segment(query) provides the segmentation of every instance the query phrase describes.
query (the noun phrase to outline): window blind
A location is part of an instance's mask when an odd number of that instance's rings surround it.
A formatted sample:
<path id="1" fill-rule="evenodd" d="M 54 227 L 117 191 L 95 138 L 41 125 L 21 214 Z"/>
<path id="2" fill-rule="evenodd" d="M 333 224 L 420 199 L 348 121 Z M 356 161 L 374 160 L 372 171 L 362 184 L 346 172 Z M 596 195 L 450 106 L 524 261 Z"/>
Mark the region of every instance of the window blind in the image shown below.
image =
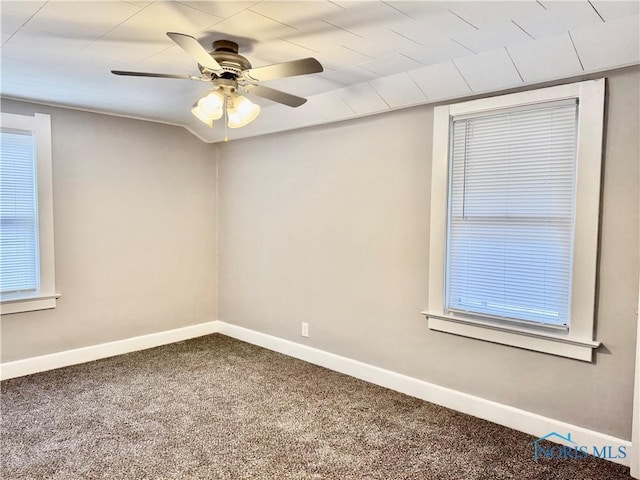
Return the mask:
<path id="1" fill-rule="evenodd" d="M 453 118 L 452 125 L 449 202 L 447 241 L 446 306 L 448 311 L 522 322 L 551 325 L 567 328 L 570 315 L 573 227 L 575 205 L 577 102 L 572 100 L 542 104 L 474 117 Z"/>
<path id="2" fill-rule="evenodd" d="M 38 236 L 36 171 L 34 138 L 32 132 L 14 131 L 1 131 L 0 137 L 0 289 L 3 294 L 11 292 L 37 290 L 39 281 L 38 262 Z"/>

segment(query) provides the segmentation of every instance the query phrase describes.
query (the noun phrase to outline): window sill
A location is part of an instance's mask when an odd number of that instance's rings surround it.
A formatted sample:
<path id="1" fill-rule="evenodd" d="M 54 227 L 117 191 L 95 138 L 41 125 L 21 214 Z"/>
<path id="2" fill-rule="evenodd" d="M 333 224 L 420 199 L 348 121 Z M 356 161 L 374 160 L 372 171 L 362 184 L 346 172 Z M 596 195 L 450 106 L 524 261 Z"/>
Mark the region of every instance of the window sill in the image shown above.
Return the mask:
<path id="1" fill-rule="evenodd" d="M 600 342 L 572 338 L 566 335 L 556 335 L 549 333 L 536 331 L 524 328 L 509 326 L 487 324 L 469 319 L 465 319 L 427 312 L 421 312 L 428 318 L 428 329 L 443 332 L 526 349 L 591 362 L 593 350 L 600 346 Z"/>
<path id="2" fill-rule="evenodd" d="M 39 294 L 31 296 L 11 298 L 12 297 L 4 298 L 0 301 L 2 315 L 3 315 L 48 309 L 52 309 L 56 307 L 57 299 L 62 295 L 58 294 L 45 295 Z"/>

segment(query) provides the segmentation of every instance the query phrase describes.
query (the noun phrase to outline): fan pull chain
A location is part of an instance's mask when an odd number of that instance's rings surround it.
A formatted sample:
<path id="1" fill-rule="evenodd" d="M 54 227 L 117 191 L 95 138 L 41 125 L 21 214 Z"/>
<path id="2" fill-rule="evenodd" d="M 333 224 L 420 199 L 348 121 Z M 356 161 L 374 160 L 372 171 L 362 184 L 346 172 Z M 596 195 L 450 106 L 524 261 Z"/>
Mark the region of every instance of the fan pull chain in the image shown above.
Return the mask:
<path id="1" fill-rule="evenodd" d="M 225 130 L 224 141 L 228 142 L 227 130 L 228 126 L 228 114 L 227 110 L 228 98 L 226 94 L 224 97 L 224 126 Z"/>

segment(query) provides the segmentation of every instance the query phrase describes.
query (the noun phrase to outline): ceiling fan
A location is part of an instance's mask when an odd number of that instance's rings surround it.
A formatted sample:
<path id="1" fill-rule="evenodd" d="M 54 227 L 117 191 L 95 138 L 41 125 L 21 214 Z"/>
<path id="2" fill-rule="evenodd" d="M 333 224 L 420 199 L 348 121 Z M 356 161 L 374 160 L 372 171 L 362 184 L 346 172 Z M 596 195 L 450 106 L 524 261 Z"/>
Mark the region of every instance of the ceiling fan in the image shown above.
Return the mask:
<path id="1" fill-rule="evenodd" d="M 168 32 L 167 36 L 197 61 L 201 76 L 111 70 L 112 74 L 128 76 L 181 79 L 208 82 L 213 85 L 213 89 L 195 103 L 191 111 L 201 121 L 211 127 L 214 121 L 226 116 L 226 124 L 231 128 L 238 128 L 246 125 L 255 119 L 260 111 L 260 107 L 238 92 L 244 92 L 292 107 L 298 107 L 305 103 L 307 99 L 258 84 L 259 81 L 323 72 L 323 67 L 314 57 L 253 68 L 248 59 L 238 53 L 238 43 L 228 40 L 218 40 L 213 42 L 213 51 L 209 52 L 193 37 L 182 33 Z"/>

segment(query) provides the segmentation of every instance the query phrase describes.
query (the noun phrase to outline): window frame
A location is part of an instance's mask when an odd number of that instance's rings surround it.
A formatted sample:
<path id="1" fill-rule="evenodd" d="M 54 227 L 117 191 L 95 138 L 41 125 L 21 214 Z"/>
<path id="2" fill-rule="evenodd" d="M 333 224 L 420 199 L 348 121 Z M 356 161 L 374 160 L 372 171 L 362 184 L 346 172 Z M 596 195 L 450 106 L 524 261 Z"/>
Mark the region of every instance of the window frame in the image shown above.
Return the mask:
<path id="1" fill-rule="evenodd" d="M 601 344 L 593 339 L 594 327 L 601 175 L 605 79 L 599 79 L 491 97 L 435 107 L 434 112 L 429 260 L 429 283 L 428 306 L 425 312 L 429 329 L 591 362 L 593 350 Z M 454 116 L 481 114 L 511 108 L 573 98 L 579 99 L 578 113 L 575 217 L 574 230 L 574 258 L 572 271 L 570 327 L 567 331 L 542 330 L 528 326 L 487 321 L 461 314 L 445 313 L 446 239 L 447 231 L 450 160 L 450 127 Z"/>
<path id="2" fill-rule="evenodd" d="M 57 299 L 61 295 L 56 293 L 55 280 L 54 245 L 52 159 L 51 136 L 51 122 L 50 115 L 37 113 L 31 116 L 1 112 L 0 123 L 3 128 L 27 131 L 32 132 L 35 142 L 38 222 L 39 274 L 39 289 L 35 292 L 2 294 L 0 300 L 2 315 L 55 308 Z"/>

